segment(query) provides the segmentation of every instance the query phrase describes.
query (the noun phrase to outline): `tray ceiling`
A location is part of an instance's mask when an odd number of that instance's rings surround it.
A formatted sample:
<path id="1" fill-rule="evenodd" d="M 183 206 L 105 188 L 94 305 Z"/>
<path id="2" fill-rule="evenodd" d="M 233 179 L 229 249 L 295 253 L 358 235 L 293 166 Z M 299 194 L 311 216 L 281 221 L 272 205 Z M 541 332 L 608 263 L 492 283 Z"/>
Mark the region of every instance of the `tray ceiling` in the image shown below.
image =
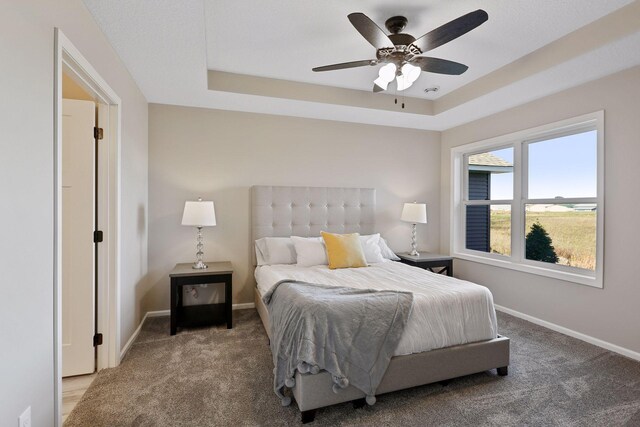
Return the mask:
<path id="1" fill-rule="evenodd" d="M 572 41 L 581 50 L 577 56 L 571 53 L 571 34 L 582 28 L 593 28 L 589 34 L 596 33 L 598 20 L 633 2 L 629 0 L 570 0 L 558 1 L 502 0 L 444 2 L 435 0 L 375 1 L 320 1 L 196 0 L 117 1 L 83 0 L 150 102 L 173 104 L 437 130 L 457 125 L 640 63 L 640 25 L 627 24 L 619 35 L 612 28 L 605 42 L 593 41 L 593 48 L 583 49 L 577 40 Z M 404 31 L 417 37 L 459 16 L 479 8 L 488 11 L 489 20 L 478 28 L 447 44 L 431 51 L 428 55 L 465 63 L 470 69 L 460 77 L 423 73 L 413 87 L 397 94 L 406 96 L 411 107 L 405 111 L 378 104 L 388 102 L 370 93 L 379 66 L 317 73 L 310 70 L 316 66 L 375 57 L 375 49 L 366 42 L 349 23 L 347 14 L 357 11 L 365 13 L 381 27 L 389 16 L 404 15 L 410 20 Z M 285 89 L 281 93 L 261 92 L 259 88 L 269 86 L 269 78 Z M 491 76 L 509 76 L 507 84 L 491 86 Z M 286 82 L 308 84 L 310 96 L 304 97 L 305 85 L 293 85 L 287 91 Z M 317 97 L 318 87 L 325 87 L 332 96 Z M 536 61 L 547 65 L 526 72 L 527 66 Z M 436 94 L 424 94 L 423 89 L 434 86 L 441 87 Z M 340 102 L 340 90 L 345 89 L 343 98 L 353 98 L 354 102 Z M 630 5 L 630 12 L 637 15 L 640 8 Z M 477 106 L 489 103 L 490 107 L 478 111 Z"/>

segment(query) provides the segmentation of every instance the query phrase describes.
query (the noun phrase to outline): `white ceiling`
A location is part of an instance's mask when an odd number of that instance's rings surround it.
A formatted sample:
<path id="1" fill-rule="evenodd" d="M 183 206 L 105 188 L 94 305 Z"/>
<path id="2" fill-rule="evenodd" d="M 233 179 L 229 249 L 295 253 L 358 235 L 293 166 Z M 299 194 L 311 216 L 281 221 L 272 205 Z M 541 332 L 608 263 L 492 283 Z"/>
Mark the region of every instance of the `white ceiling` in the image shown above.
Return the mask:
<path id="1" fill-rule="evenodd" d="M 414 85 L 405 92 L 406 96 L 427 98 L 422 90 L 428 87 L 438 85 L 440 90 L 432 99 L 441 96 L 523 56 L 609 13 L 626 4 L 630 0 L 565 0 L 561 1 L 501 0 L 465 0 L 444 2 L 440 0 L 405 0 L 398 2 L 380 0 L 360 2 L 338 0 L 257 1 L 217 0 L 205 2 L 208 68 L 222 71 L 370 91 L 380 66 L 315 73 L 310 70 L 317 66 L 366 59 L 375 59 L 375 50 L 355 29 L 347 19 L 350 12 L 363 12 L 387 32 L 383 24 L 390 16 L 405 15 L 409 21 L 404 31 L 416 38 L 462 15 L 481 8 L 488 12 L 489 20 L 479 27 L 455 40 L 424 54 L 467 64 L 470 70 L 460 76 L 452 76 L 424 73 Z"/>
<path id="2" fill-rule="evenodd" d="M 433 51 L 429 55 L 465 63 L 471 68 L 461 76 L 444 76 L 425 72 L 405 95 L 430 99 L 441 97 L 490 73 L 628 4 L 634 0 L 482 0 L 461 0 L 445 2 L 438 0 L 370 1 L 316 0 L 267 1 L 253 0 L 83 0 L 86 5 L 150 102 L 285 115 L 424 129 L 442 130 L 635 65 L 640 64 L 640 26 L 638 32 L 517 82 L 434 116 L 430 116 L 322 103 L 208 90 L 207 85 L 207 69 L 360 90 L 370 92 L 378 67 L 370 67 L 313 74 L 311 67 L 375 57 L 375 51 L 350 24 L 346 16 L 353 11 L 364 12 L 384 29 L 384 20 L 393 15 L 404 14 L 410 21 L 405 31 L 417 37 L 463 14 L 481 8 L 489 13 L 489 21 L 467 34 Z M 437 95 L 424 96 L 423 89 L 435 85 L 442 87 Z"/>

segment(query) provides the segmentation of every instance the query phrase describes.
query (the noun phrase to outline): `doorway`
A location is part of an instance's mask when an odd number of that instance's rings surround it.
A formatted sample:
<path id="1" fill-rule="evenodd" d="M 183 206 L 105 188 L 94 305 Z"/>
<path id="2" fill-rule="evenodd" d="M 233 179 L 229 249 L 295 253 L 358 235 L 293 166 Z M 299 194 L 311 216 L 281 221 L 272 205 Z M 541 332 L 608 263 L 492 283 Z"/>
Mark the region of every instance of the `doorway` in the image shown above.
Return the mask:
<path id="1" fill-rule="evenodd" d="M 118 365 L 120 361 L 119 310 L 119 208 L 120 99 L 89 63 L 57 27 L 54 34 L 55 45 L 54 80 L 54 268 L 54 381 L 55 416 L 54 425 L 59 426 L 62 420 L 62 376 L 90 373 Z M 101 129 L 95 136 L 103 136 L 97 144 L 94 135 L 94 127 Z M 83 95 L 69 96 L 70 87 Z M 76 100 L 62 100 L 66 88 L 67 96 Z M 79 142 L 73 142 L 72 133 L 77 133 Z M 65 365 L 65 360 L 74 362 Z"/>
<path id="2" fill-rule="evenodd" d="M 97 221 L 96 167 L 99 163 L 95 146 L 98 142 L 94 138 L 94 129 L 99 129 L 96 120 L 96 103 L 92 100 L 70 98 L 70 89 L 74 88 L 72 78 L 65 73 L 63 77 L 62 126 L 62 207 L 62 233 L 61 237 L 62 251 L 62 326 L 62 377 L 92 374 L 96 368 L 96 317 L 97 296 L 96 289 L 98 273 L 95 262 L 99 244 L 94 237 Z M 78 86 L 77 91 L 89 95 Z"/>

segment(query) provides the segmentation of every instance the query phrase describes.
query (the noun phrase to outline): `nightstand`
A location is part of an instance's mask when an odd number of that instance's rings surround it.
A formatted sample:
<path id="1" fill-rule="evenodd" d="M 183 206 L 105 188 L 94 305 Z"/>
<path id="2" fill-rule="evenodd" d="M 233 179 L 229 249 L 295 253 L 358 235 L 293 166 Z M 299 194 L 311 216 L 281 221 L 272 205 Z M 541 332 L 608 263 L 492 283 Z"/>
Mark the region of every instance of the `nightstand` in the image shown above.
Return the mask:
<path id="1" fill-rule="evenodd" d="M 171 319 L 170 334 L 175 336 L 177 327 L 192 326 L 203 326 L 226 322 L 227 329 L 232 329 L 232 279 L 233 269 L 230 262 L 207 262 L 208 269 L 192 269 L 192 263 L 177 264 L 169 275 L 171 284 L 171 306 L 170 311 Z M 225 303 L 183 306 L 183 286 L 202 284 L 216 284 L 225 283 Z"/>
<path id="2" fill-rule="evenodd" d="M 440 274 L 445 274 L 448 276 L 453 276 L 453 258 L 450 256 L 426 252 L 422 252 L 417 256 L 412 256 L 407 253 L 397 253 L 396 255 L 401 259 L 400 262 L 417 267 L 425 269 Z"/>

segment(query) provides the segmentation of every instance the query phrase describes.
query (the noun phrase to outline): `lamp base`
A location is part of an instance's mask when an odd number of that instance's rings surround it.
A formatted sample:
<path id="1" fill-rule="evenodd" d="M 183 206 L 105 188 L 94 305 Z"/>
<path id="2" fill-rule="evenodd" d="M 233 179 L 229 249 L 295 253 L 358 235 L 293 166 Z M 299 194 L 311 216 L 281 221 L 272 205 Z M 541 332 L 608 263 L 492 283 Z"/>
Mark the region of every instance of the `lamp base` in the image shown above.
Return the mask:
<path id="1" fill-rule="evenodd" d="M 409 253 L 410 256 L 415 256 L 415 257 L 419 256 L 419 254 L 417 250 L 417 238 L 416 240 L 417 235 L 416 228 L 416 223 L 412 224 L 412 239 L 411 246 L 412 250 Z"/>
<path id="2" fill-rule="evenodd" d="M 209 267 L 200 260 L 199 260 L 192 265 L 192 269 L 205 269 Z"/>
<path id="3" fill-rule="evenodd" d="M 192 269 L 205 269 L 209 267 L 202 261 L 203 255 L 202 231 L 202 227 L 200 226 L 196 228 L 198 229 L 197 236 L 197 243 L 196 262 L 192 265 Z"/>

